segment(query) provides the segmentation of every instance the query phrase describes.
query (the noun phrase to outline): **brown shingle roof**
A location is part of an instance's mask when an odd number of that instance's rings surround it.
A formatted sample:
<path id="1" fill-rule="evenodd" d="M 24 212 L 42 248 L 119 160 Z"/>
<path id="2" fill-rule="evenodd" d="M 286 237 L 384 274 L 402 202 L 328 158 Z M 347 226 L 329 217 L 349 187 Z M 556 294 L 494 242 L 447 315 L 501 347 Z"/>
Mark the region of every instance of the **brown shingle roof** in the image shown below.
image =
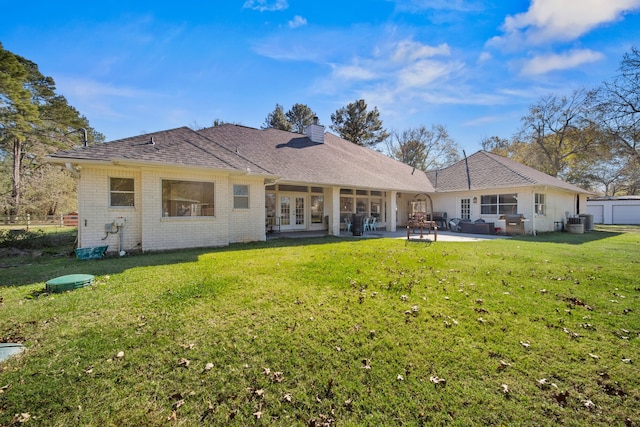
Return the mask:
<path id="1" fill-rule="evenodd" d="M 540 185 L 550 186 L 574 192 L 587 193 L 587 191 L 508 158 L 484 151 L 478 151 L 472 155 L 446 168 L 435 171 L 428 171 L 427 175 L 438 192 L 473 190 Z M 469 172 L 467 175 L 467 163 Z"/>
<path id="2" fill-rule="evenodd" d="M 122 139 L 106 143 L 77 148 L 53 154 L 49 158 L 54 161 L 90 161 L 105 162 L 132 161 L 145 163 L 201 167 L 215 169 L 245 171 L 249 169 L 254 173 L 269 174 L 266 170 L 237 154 L 186 127 L 174 129 Z"/>
<path id="3" fill-rule="evenodd" d="M 304 183 L 311 185 L 324 185 L 418 192 L 431 192 L 433 188 L 424 173 L 373 150 L 354 144 L 329 133 L 325 134 L 325 143 L 314 143 L 305 135 L 273 129 L 261 130 L 238 125 L 227 124 L 196 131 L 183 127 L 60 152 L 48 157 L 55 162 L 114 162 L 123 161 L 180 166 L 191 166 L 234 171 L 246 171 L 279 177 L 281 182 Z M 155 144 L 149 143 L 152 137 Z"/>
<path id="4" fill-rule="evenodd" d="M 304 135 L 273 129 L 260 130 L 236 125 L 224 125 L 199 130 L 201 134 L 232 150 L 238 150 L 240 154 L 273 173 L 281 177 L 281 181 L 347 187 L 424 192 L 434 190 L 424 173 L 373 150 L 353 144 L 330 133 L 325 133 L 324 143 L 314 143 Z"/>

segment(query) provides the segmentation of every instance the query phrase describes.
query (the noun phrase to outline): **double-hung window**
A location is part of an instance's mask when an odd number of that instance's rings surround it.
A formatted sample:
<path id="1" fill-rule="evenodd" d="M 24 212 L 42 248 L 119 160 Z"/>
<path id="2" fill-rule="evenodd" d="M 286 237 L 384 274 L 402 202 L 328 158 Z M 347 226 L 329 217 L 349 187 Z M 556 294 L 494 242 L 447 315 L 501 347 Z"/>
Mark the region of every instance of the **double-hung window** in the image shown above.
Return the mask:
<path id="1" fill-rule="evenodd" d="M 109 181 L 109 207 L 133 207 L 135 204 L 134 178 L 119 178 L 111 177 Z"/>
<path id="2" fill-rule="evenodd" d="M 245 185 L 233 184 L 234 209 L 249 209 L 249 186 Z"/>

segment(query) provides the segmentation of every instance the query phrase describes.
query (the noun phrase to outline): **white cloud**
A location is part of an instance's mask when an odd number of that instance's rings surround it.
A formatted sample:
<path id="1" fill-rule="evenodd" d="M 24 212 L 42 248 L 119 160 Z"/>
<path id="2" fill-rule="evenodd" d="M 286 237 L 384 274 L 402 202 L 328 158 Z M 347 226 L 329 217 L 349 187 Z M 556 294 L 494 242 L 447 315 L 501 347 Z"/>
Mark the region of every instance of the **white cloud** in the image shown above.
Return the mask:
<path id="1" fill-rule="evenodd" d="M 484 51 L 479 56 L 477 62 L 479 63 L 483 63 L 492 59 L 493 58 L 491 54 L 491 53 Z"/>
<path id="2" fill-rule="evenodd" d="M 262 12 L 267 11 L 279 11 L 284 10 L 288 8 L 288 4 L 286 0 L 277 0 L 273 1 L 265 0 L 246 0 L 243 6 L 245 8 L 255 10 Z"/>
<path id="3" fill-rule="evenodd" d="M 462 12 L 472 12 L 482 10 L 485 6 L 483 0 L 394 0 L 397 10 L 401 11 L 405 11 L 413 13 L 418 13 L 427 10 L 450 10 Z"/>
<path id="4" fill-rule="evenodd" d="M 430 46 L 408 39 L 398 42 L 395 51 L 392 55 L 392 59 L 395 61 L 410 61 L 433 57 L 433 56 L 442 55 L 446 56 L 450 55 L 450 47 L 446 44 L 441 44 L 437 46 Z"/>
<path id="5" fill-rule="evenodd" d="M 397 75 L 398 83 L 399 87 L 410 90 L 428 86 L 437 81 L 446 78 L 460 68 L 457 64 L 437 61 L 422 60 L 400 70 Z"/>
<path id="6" fill-rule="evenodd" d="M 288 21 L 288 24 L 290 28 L 295 28 L 303 26 L 307 24 L 307 20 L 304 17 L 297 15 L 295 16 L 294 16 L 293 20 Z"/>
<path id="7" fill-rule="evenodd" d="M 375 79 L 376 75 L 371 69 L 356 65 L 345 65 L 343 66 L 334 66 L 334 70 L 333 74 L 336 78 L 344 80 L 370 80 Z"/>
<path id="8" fill-rule="evenodd" d="M 604 54 L 588 49 L 580 49 L 558 54 L 540 55 L 528 60 L 522 68 L 522 74 L 529 75 L 538 75 L 547 73 L 553 71 L 570 69 L 584 64 L 598 61 L 604 58 Z"/>
<path id="9" fill-rule="evenodd" d="M 503 25 L 504 35 L 495 37 L 487 43 L 491 45 L 499 45 L 516 46 L 522 43 L 537 45 L 551 41 L 572 41 L 601 25 L 621 19 L 627 13 L 640 9 L 640 0 L 582 0 L 578 1 L 538 0 L 533 0 L 528 11 L 526 12 L 506 17 Z"/>

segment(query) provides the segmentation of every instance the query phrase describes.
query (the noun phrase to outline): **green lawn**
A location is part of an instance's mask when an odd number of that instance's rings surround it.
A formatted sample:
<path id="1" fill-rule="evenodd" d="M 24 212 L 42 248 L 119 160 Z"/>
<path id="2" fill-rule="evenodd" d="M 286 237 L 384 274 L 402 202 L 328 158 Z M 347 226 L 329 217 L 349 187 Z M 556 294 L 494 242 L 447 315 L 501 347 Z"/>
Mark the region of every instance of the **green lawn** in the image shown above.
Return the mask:
<path id="1" fill-rule="evenodd" d="M 29 350 L 23 355 L 0 364 L 0 425 L 18 424 L 51 426 L 248 425 L 373 425 L 512 425 L 545 426 L 569 425 L 640 426 L 640 228 L 608 228 L 580 235 L 562 233 L 473 243 L 409 242 L 399 239 L 319 239 L 281 240 L 216 249 L 188 250 L 82 262 L 56 253 L 0 260 L 0 341 L 23 342 Z M 96 275 L 95 285 L 60 294 L 44 294 L 44 281 L 72 272 Z"/>

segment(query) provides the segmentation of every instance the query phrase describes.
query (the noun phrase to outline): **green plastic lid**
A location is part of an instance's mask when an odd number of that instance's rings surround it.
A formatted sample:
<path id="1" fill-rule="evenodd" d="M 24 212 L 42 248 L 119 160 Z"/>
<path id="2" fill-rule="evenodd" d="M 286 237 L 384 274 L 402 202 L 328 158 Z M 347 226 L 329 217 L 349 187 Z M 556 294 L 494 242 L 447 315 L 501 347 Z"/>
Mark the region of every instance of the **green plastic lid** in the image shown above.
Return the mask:
<path id="1" fill-rule="evenodd" d="M 94 275 L 82 274 L 73 274 L 58 277 L 50 280 L 46 282 L 46 290 L 50 292 L 61 292 L 78 288 L 90 285 L 94 279 Z"/>

